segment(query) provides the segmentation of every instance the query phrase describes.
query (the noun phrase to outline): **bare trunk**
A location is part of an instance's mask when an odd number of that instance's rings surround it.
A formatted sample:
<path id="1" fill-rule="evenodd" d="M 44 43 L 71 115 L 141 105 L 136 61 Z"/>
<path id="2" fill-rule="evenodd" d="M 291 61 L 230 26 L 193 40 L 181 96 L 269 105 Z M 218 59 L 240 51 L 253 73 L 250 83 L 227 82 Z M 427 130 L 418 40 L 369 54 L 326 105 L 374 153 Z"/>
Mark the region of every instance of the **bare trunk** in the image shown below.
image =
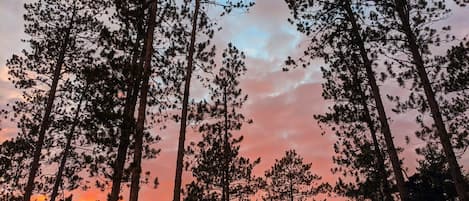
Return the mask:
<path id="1" fill-rule="evenodd" d="M 189 96 L 190 88 L 190 84 L 191 80 L 194 56 L 196 35 L 197 27 L 198 13 L 199 15 L 200 0 L 195 0 L 195 7 L 192 25 L 191 37 L 190 40 L 189 51 L 187 59 L 188 64 L 186 70 L 185 82 L 183 98 L 183 105 L 181 117 L 180 132 L 179 134 L 178 149 L 176 166 L 176 170 L 173 201 L 180 201 L 181 188 L 183 167 L 183 161 L 185 149 L 186 128 L 187 124 L 187 119 Z"/>
<path id="2" fill-rule="evenodd" d="M 55 201 L 58 194 L 59 188 L 62 184 L 62 180 L 64 170 L 65 172 L 66 163 L 72 147 L 72 142 L 76 127 L 78 125 L 79 121 L 79 116 L 82 105 L 83 99 L 84 99 L 84 95 L 83 94 L 80 98 L 78 105 L 75 112 L 73 122 L 69 132 L 67 136 L 66 137 L 66 144 L 60 164 L 57 172 L 56 177 L 52 191 L 50 198 L 50 201 Z M 84 88 L 87 89 L 87 87 Z"/>
<path id="3" fill-rule="evenodd" d="M 76 9 L 74 9 L 70 23 L 65 32 L 64 36 L 64 40 L 61 46 L 56 65 L 54 66 L 54 70 L 52 83 L 49 92 L 44 113 L 40 127 L 38 135 L 38 139 L 36 143 L 33 156 L 33 160 L 30 165 L 30 170 L 28 178 L 27 185 L 25 186 L 24 201 L 30 201 L 34 188 L 34 181 L 38 170 L 40 165 L 39 160 L 40 160 L 42 148 L 44 143 L 45 135 L 46 130 L 50 127 L 50 118 L 52 109 L 54 104 L 55 96 L 63 65 L 64 65 L 65 55 L 70 42 L 71 29 L 72 29 L 76 12 Z"/>
<path id="4" fill-rule="evenodd" d="M 450 137 L 447 132 L 438 103 L 435 97 L 435 94 L 433 90 L 427 74 L 422 56 L 418 46 L 416 37 L 410 25 L 408 1 L 404 0 L 395 0 L 395 8 L 402 23 L 402 29 L 407 38 L 408 47 L 412 55 L 413 62 L 416 68 L 423 86 L 424 92 L 431 111 L 431 115 L 434 120 L 437 130 L 437 135 L 439 136 L 450 170 L 456 190 L 461 201 L 469 201 L 469 196 L 466 191 L 465 184 L 459 165 L 452 146 Z"/>
<path id="5" fill-rule="evenodd" d="M 130 135 L 134 128 L 135 120 L 134 116 L 140 84 L 142 67 L 141 68 L 142 62 L 138 60 L 140 52 L 143 56 L 144 52 L 139 51 L 141 36 L 138 36 L 136 40 L 133 52 L 132 61 L 131 63 L 132 69 L 131 73 L 127 81 L 129 83 L 127 87 L 127 93 L 124 107 L 123 116 L 123 121 L 120 127 L 121 133 L 119 140 L 119 144 L 118 151 L 114 166 L 113 168 L 112 187 L 110 195 L 108 197 L 108 201 L 115 201 L 119 200 L 120 187 L 121 185 L 124 169 L 128 148 L 130 141 Z"/>
<path id="6" fill-rule="evenodd" d="M 151 73 L 151 62 L 153 50 L 153 40 L 156 23 L 157 1 L 153 1 L 150 5 L 148 22 L 147 35 L 145 46 L 145 60 L 143 76 L 142 85 L 140 92 L 140 98 L 137 121 L 135 139 L 135 143 L 133 163 L 131 181 L 130 196 L 129 201 L 138 201 L 138 194 L 140 187 L 141 161 L 142 157 L 143 143 L 143 135 L 146 115 L 146 111 L 147 99 L 149 88 L 149 80 Z"/>
<path id="7" fill-rule="evenodd" d="M 349 20 L 352 25 L 352 34 L 356 42 L 359 47 L 360 54 L 364 64 L 366 71 L 369 84 L 372 90 L 373 97 L 375 102 L 378 113 L 381 126 L 381 132 L 383 133 L 388 153 L 390 157 L 391 162 L 394 174 L 401 199 L 404 201 L 408 200 L 408 192 L 405 186 L 405 182 L 399 158 L 393 141 L 393 137 L 387 120 L 387 117 L 381 97 L 379 88 L 376 81 L 375 75 L 372 69 L 372 63 L 368 57 L 367 52 L 365 48 L 364 42 L 360 34 L 359 28 L 357 23 L 349 1 L 347 0 L 345 3 L 345 7 Z"/>

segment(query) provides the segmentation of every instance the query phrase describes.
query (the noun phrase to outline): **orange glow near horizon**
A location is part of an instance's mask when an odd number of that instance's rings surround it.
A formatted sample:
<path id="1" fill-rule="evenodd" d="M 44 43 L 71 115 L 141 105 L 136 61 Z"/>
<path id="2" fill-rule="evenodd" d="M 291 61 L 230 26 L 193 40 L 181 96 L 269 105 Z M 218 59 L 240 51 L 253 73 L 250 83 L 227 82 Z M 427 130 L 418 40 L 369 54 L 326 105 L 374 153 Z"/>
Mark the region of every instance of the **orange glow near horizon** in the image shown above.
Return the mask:
<path id="1" fill-rule="evenodd" d="M 281 71 L 288 56 L 296 58 L 303 54 L 304 43 L 310 39 L 296 31 L 296 27 L 287 22 L 290 13 L 284 0 L 257 0 L 255 5 L 249 12 L 240 14 L 235 12 L 234 16 L 226 16 L 219 20 L 224 29 L 215 34 L 213 41 L 219 51 L 224 49 L 229 41 L 246 53 L 246 66 L 248 70 L 240 82 L 240 87 L 249 97 L 242 111 L 245 116 L 253 119 L 253 124 L 244 124 L 242 130 L 235 134 L 245 136 L 241 146 L 240 155 L 254 159 L 260 156 L 261 162 L 254 170 L 255 176 L 263 176 L 265 171 L 271 167 L 275 161 L 283 156 L 286 150 L 293 149 L 304 158 L 304 162 L 312 164 L 312 172 L 323 177 L 320 182 L 328 182 L 334 184 L 338 176 L 330 173 L 334 165 L 332 159 L 334 152 L 333 147 L 336 137 L 331 133 L 320 135 L 323 131 L 313 118 L 313 114 L 321 114 L 328 110 L 330 102 L 325 101 L 321 95 L 323 82 L 320 67 L 324 65 L 321 61 L 312 61 L 311 67 L 295 69 L 285 72 Z M 155 145 L 162 150 L 156 159 L 142 161 L 143 171 L 151 171 L 149 184 L 142 184 L 139 196 L 141 201 L 172 201 L 179 127 L 176 123 L 168 123 L 168 128 L 162 131 L 156 128 L 150 130 L 152 134 L 158 134 L 163 139 Z M 31 0 L 16 0 L 8 1 L 0 0 L 0 88 L 0 111 L 8 103 L 13 103 L 17 97 L 21 98 L 21 92 L 15 89 L 8 80 L 8 71 L 6 67 L 6 61 L 11 55 L 20 53 L 25 43 L 19 42 L 24 38 L 22 17 L 23 13 L 23 3 Z M 405 148 L 399 155 L 402 159 L 408 176 L 414 173 L 418 157 L 414 150 L 423 145 L 422 141 L 412 139 L 411 143 L 406 143 L 406 136 L 412 136 L 419 126 L 415 121 L 416 113 L 404 114 L 396 114 L 391 112 L 393 104 L 385 98 L 385 94 L 398 95 L 404 94 L 401 87 L 382 84 L 383 100 L 389 112 L 390 125 L 395 135 L 394 142 L 397 146 Z M 456 36 L 467 36 L 469 32 L 468 10 L 457 9 L 447 20 Z M 87 191 L 76 190 L 72 192 L 74 201 L 105 201 L 109 191 L 91 189 Z M 16 135 L 16 125 L 1 118 L 0 123 L 0 143 Z M 458 160 L 465 171 L 469 173 L 469 150 Z M 194 130 L 188 127 L 186 145 L 201 137 Z M 206 90 L 194 87 L 191 92 L 192 97 L 204 97 Z M 122 195 L 126 201 L 128 195 L 127 183 L 123 183 Z M 35 195 L 36 201 L 47 201 L 47 195 Z M 187 183 L 191 177 L 190 172 L 184 172 L 183 181 Z M 158 189 L 153 189 L 153 180 L 157 176 L 159 183 Z M 340 197 L 331 197 L 328 201 L 345 201 Z M 124 97 L 123 93 L 119 92 L 117 97 Z M 47 173 L 53 174 L 55 169 Z"/>

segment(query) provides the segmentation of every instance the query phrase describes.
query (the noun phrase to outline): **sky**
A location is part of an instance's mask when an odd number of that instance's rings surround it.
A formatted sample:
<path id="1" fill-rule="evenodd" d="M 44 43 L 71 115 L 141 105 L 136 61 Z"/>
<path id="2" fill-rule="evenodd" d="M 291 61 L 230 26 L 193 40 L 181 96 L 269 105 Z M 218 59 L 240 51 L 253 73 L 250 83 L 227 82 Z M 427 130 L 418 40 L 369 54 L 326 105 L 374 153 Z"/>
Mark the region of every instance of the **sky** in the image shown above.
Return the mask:
<path id="1" fill-rule="evenodd" d="M 282 65 L 287 56 L 300 56 L 307 39 L 286 21 L 290 14 L 284 0 L 257 0 L 255 6 L 247 13 L 235 13 L 220 20 L 223 29 L 214 37 L 215 44 L 222 50 L 230 41 L 246 53 L 247 73 L 241 81 L 241 86 L 245 93 L 249 95 L 249 100 L 244 109 L 245 116 L 252 118 L 255 123 L 244 126 L 240 134 L 245 135 L 240 153 L 253 159 L 261 157 L 261 163 L 254 171 L 260 175 L 272 165 L 276 158 L 281 158 L 286 150 L 295 149 L 306 161 L 312 163 L 312 171 L 323 177 L 323 181 L 334 183 L 336 176 L 331 174 L 334 137 L 333 135 L 321 135 L 322 131 L 312 115 L 326 112 L 328 104 L 321 96 L 321 74 L 319 67 L 323 64 L 318 60 L 306 69 L 295 69 L 288 72 L 281 72 Z M 14 53 L 19 53 L 26 45 L 20 41 L 24 37 L 22 16 L 24 0 L 0 0 L 0 108 L 20 95 L 9 82 L 5 62 Z M 141 201 L 164 200 L 171 201 L 175 168 L 178 127 L 171 123 L 165 131 L 156 131 L 163 139 L 156 145 L 163 151 L 156 159 L 143 162 L 144 171 L 149 169 L 153 176 L 157 176 L 160 184 L 156 190 L 150 185 L 143 185 L 140 193 Z M 424 144 L 417 140 L 411 142 L 410 146 L 405 144 L 405 135 L 412 136 L 417 126 L 414 122 L 415 113 L 397 115 L 389 111 L 393 104 L 386 102 L 389 115 L 392 119 L 390 123 L 395 137 L 395 145 L 407 147 L 400 155 L 408 172 L 412 174 L 416 165 L 416 155 L 413 149 Z M 453 32 L 460 37 L 469 34 L 468 9 L 458 9 L 444 22 L 453 25 Z M 79 201 L 91 201 L 104 198 L 106 192 L 87 191 L 73 197 Z M 15 130 L 13 123 L 1 122 L 0 142 L 14 136 Z M 387 83 L 383 87 L 383 94 L 395 95 L 401 91 L 391 83 Z M 468 172 L 469 157 L 467 152 L 460 161 Z M 189 129 L 189 141 L 198 135 Z M 193 88 L 192 93 L 197 94 L 201 89 Z M 332 198 L 329 200 L 344 200 L 341 198 Z M 184 177 L 189 178 L 189 174 L 185 173 Z"/>

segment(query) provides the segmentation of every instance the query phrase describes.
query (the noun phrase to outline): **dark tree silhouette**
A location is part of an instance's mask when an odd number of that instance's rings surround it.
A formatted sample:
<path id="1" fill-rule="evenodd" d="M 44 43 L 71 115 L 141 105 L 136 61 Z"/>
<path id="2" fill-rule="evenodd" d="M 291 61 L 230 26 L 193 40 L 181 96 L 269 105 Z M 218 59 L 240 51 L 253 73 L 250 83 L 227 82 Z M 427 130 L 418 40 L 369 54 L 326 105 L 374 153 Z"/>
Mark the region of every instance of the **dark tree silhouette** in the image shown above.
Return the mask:
<path id="1" fill-rule="evenodd" d="M 329 68 L 322 68 L 323 73 L 323 77 L 326 81 L 323 85 L 323 98 L 334 100 L 335 104 L 329 108 L 329 112 L 319 115 L 315 115 L 315 119 L 333 130 L 338 139 L 334 146 L 336 154 L 333 159 L 338 166 L 333 169 L 333 173 L 341 173 L 344 177 L 356 175 L 350 184 L 345 184 L 342 179 L 339 179 L 336 188 L 339 194 L 354 198 L 365 197 L 375 200 L 393 200 L 391 189 L 388 179 L 389 175 L 385 158 L 385 154 L 382 150 L 383 145 L 382 139 L 377 136 L 377 118 L 374 110 L 368 105 L 373 105 L 369 89 L 367 91 L 365 71 L 359 72 L 359 68 L 354 65 L 360 66 L 360 61 L 357 61 L 358 56 L 354 54 L 353 50 L 344 47 L 333 50 L 334 54 L 329 54 Z M 379 186 L 379 188 L 370 188 L 370 186 Z"/>
<path id="2" fill-rule="evenodd" d="M 182 39 L 181 42 L 187 42 L 188 40 L 187 49 L 186 68 L 184 72 L 184 86 L 182 100 L 182 106 L 180 120 L 180 126 L 178 142 L 178 152 L 176 162 L 176 168 L 173 197 L 173 201 L 180 201 L 181 189 L 185 147 L 186 131 L 188 116 L 189 103 L 192 74 L 195 68 L 194 61 L 208 62 L 213 64 L 213 60 L 211 58 L 214 54 L 214 47 L 210 50 L 206 50 L 209 46 L 217 25 L 210 18 L 207 8 L 214 5 L 222 8 L 221 16 L 229 13 L 234 9 L 247 9 L 255 4 L 247 2 L 247 3 L 243 0 L 221 2 L 202 2 L 199 0 L 194 0 L 194 5 L 193 12 L 191 12 L 191 5 L 192 1 L 186 1 L 182 8 L 183 14 L 181 15 L 190 20 L 191 28 L 189 39 Z M 208 39 L 202 42 L 197 43 L 197 32 L 203 33 Z M 207 71 L 204 67 L 202 70 Z"/>
<path id="3" fill-rule="evenodd" d="M 118 21 L 123 22 L 124 26 L 120 27 L 119 33 L 114 33 L 118 36 L 122 35 L 126 38 L 118 45 L 128 45 L 129 49 L 124 49 L 125 52 L 128 53 L 127 58 L 123 57 L 121 58 L 124 69 L 127 74 L 123 74 L 127 84 L 125 87 L 125 101 L 122 113 L 122 121 L 120 127 L 119 144 L 116 157 L 113 165 L 112 182 L 112 188 L 108 198 L 109 201 L 118 201 L 121 188 L 121 184 L 124 173 L 124 169 L 130 143 L 130 137 L 135 125 L 135 120 L 134 115 L 140 86 L 143 61 L 139 57 L 145 54 L 143 48 L 143 40 L 145 33 L 145 27 L 144 23 L 145 17 L 145 8 L 142 2 L 129 0 L 130 1 L 116 1 L 116 8 L 117 11 L 114 17 Z"/>
<path id="4" fill-rule="evenodd" d="M 200 7 L 200 0 L 195 0 L 195 5 L 194 12 L 192 18 L 192 27 L 188 51 L 187 62 L 187 67 L 185 72 L 183 98 L 182 102 L 181 119 L 179 136 L 178 145 L 178 152 L 176 162 L 176 168 L 174 188 L 173 197 L 173 201 L 180 201 L 182 177 L 185 140 L 186 136 L 187 117 L 188 109 L 189 98 L 190 86 L 193 68 L 196 35 L 199 17 Z"/>
<path id="5" fill-rule="evenodd" d="M 428 144 L 427 146 L 418 150 L 417 153 L 423 155 L 425 159 L 419 160 L 418 172 L 410 176 L 406 185 L 408 186 L 410 200 L 418 201 L 429 200 L 441 201 L 456 200 L 458 195 L 454 186 L 451 181 L 451 175 L 448 168 L 448 165 L 444 157 L 444 154 L 440 148 L 435 144 Z M 467 177 L 464 182 L 468 183 Z"/>
<path id="6" fill-rule="evenodd" d="M 27 41 L 30 45 L 30 49 L 23 51 L 23 56 L 14 55 L 7 63 L 15 87 L 23 91 L 24 101 L 17 101 L 13 107 L 14 115 L 20 117 L 18 127 L 24 129 L 19 137 L 34 144 L 34 149 L 27 179 L 27 183 L 24 187 L 24 200 L 30 200 L 36 185 L 35 181 L 40 171 L 40 163 L 43 158 L 43 147 L 53 145 L 53 139 L 49 138 L 46 134 L 56 129 L 65 129 L 54 126 L 54 119 L 64 115 L 67 104 L 66 97 L 62 91 L 67 91 L 67 87 L 73 80 L 73 75 L 76 64 L 87 60 L 95 52 L 88 49 L 82 44 L 88 42 L 85 37 L 92 34 L 99 29 L 99 25 L 94 17 L 98 14 L 102 4 L 98 2 L 84 0 L 80 1 L 41 1 L 25 4 L 26 13 L 24 17 L 25 21 L 25 31 L 30 37 Z M 49 155 L 51 149 L 46 149 L 46 154 Z M 58 96 L 63 100 L 56 100 Z M 26 106 L 30 104 L 39 106 Z M 27 107 L 31 109 L 27 112 Z"/>
<path id="7" fill-rule="evenodd" d="M 375 39 L 380 35 L 382 30 L 376 29 L 371 26 L 363 25 L 359 24 L 359 21 L 365 21 L 367 17 L 362 10 L 368 9 L 366 1 L 335 1 L 315 2 L 311 1 L 305 2 L 292 0 L 287 2 L 294 18 L 289 20 L 297 25 L 298 30 L 312 37 L 312 42 L 305 53 L 306 59 L 299 59 L 303 66 L 308 66 L 309 60 L 318 56 L 324 58 L 327 63 L 329 59 L 326 46 L 333 51 L 344 47 L 352 49 L 360 62 L 358 68 L 362 69 L 365 73 L 374 103 L 378 116 L 380 130 L 383 135 L 386 146 L 386 150 L 390 159 L 398 189 L 400 193 L 401 199 L 406 200 L 407 194 L 403 175 L 401 165 L 397 151 L 393 141 L 393 136 L 390 129 L 386 112 L 382 99 L 375 72 L 373 68 L 376 55 L 376 51 L 370 41 Z M 288 59 L 287 64 L 292 65 L 296 65 L 295 61 Z M 327 54 L 319 54 L 324 50 Z M 359 93 L 355 95 L 361 96 Z"/>
<path id="8" fill-rule="evenodd" d="M 251 162 L 248 158 L 242 157 L 239 152 L 240 146 L 243 136 L 235 137 L 234 132 L 240 130 L 243 124 L 252 121 L 247 119 L 239 111 L 247 100 L 247 95 L 244 95 L 238 85 L 240 77 L 245 74 L 246 70 L 244 59 L 245 55 L 231 44 L 224 50 L 222 65 L 209 85 L 210 93 L 210 101 L 199 104 L 199 116 L 203 116 L 207 119 L 199 128 L 203 138 L 193 149 L 195 165 L 191 168 L 195 181 L 188 185 L 188 193 L 185 200 L 221 200 L 225 201 L 234 200 L 249 200 L 250 196 L 255 194 L 261 183 L 259 178 L 253 176 L 252 170 L 260 162 L 260 158 Z"/>
<path id="9" fill-rule="evenodd" d="M 108 200 L 118 200 L 122 179 L 126 180 L 130 173 L 130 200 L 137 200 L 140 187 L 142 170 L 141 165 L 143 158 L 154 158 L 159 151 L 150 145 L 156 142 L 161 138 L 144 131 L 152 126 L 157 125 L 164 128 L 163 122 L 169 117 L 162 111 L 172 107 L 175 103 L 168 102 L 169 98 L 178 86 L 174 84 L 172 72 L 174 65 L 172 60 L 175 55 L 176 48 L 171 40 L 172 34 L 180 34 L 178 27 L 174 28 L 173 23 L 180 17 L 176 13 L 176 7 L 173 1 L 162 0 L 149 2 L 137 1 L 131 1 L 132 5 L 117 3 L 118 13 L 115 17 L 119 25 L 122 21 L 124 25 L 118 32 L 113 33 L 116 37 L 125 36 L 124 40 L 120 41 L 118 45 L 130 44 L 130 48 L 123 46 L 117 46 L 128 52 L 127 57 L 117 57 L 113 58 L 116 62 L 128 84 L 123 87 L 126 92 L 125 101 L 120 128 L 119 146 L 113 169 L 113 186 Z M 133 161 L 129 165 L 129 170 L 125 168 L 128 153 L 133 154 Z M 166 22 L 171 25 L 163 26 L 161 22 Z M 113 57 L 116 52 L 108 52 Z M 133 115 L 137 111 L 137 120 Z M 112 38 L 108 45 L 113 45 Z M 138 111 L 135 110 L 138 101 Z M 151 172 L 146 172 L 147 177 Z"/>
<path id="10" fill-rule="evenodd" d="M 271 201 L 290 200 L 288 201 L 303 200 L 317 194 L 323 190 L 328 185 L 317 185 L 316 182 L 320 180 L 321 177 L 311 172 L 311 163 L 304 164 L 302 157 L 297 154 L 295 150 L 288 150 L 280 160 L 277 159 L 275 163 L 270 169 L 265 172 L 265 194 L 262 200 Z"/>
<path id="11" fill-rule="evenodd" d="M 405 56 L 404 59 L 393 59 L 398 62 L 400 67 L 405 70 L 400 74 L 399 79 L 404 86 L 404 79 L 412 79 L 412 89 L 416 91 L 423 91 L 423 93 L 411 94 L 410 101 L 418 105 L 421 112 L 429 111 L 434 122 L 435 132 L 443 148 L 456 189 L 461 200 L 469 200 L 469 196 L 465 189 L 465 185 L 459 164 L 458 164 L 450 134 L 446 126 L 447 121 L 444 118 L 441 107 L 437 98 L 436 91 L 437 87 L 431 83 L 437 82 L 438 78 L 433 77 L 436 73 L 430 69 L 432 66 L 431 60 L 432 53 L 430 50 L 432 46 L 439 46 L 442 40 L 437 30 L 431 27 L 432 22 L 439 20 L 447 15 L 449 11 L 444 0 L 429 3 L 425 1 L 418 1 L 397 0 L 393 1 L 377 2 L 379 12 L 382 16 L 382 28 L 387 30 L 388 35 L 382 38 L 381 42 L 385 45 L 391 46 L 391 54 L 395 55 L 401 53 Z M 432 78 L 437 79 L 432 82 Z M 408 61 L 403 63 L 402 60 Z M 428 13 L 429 9 L 432 13 Z"/>
<path id="12" fill-rule="evenodd" d="M 147 25 L 146 36 L 145 40 L 144 63 L 142 78 L 142 84 L 140 90 L 140 98 L 138 111 L 138 115 L 136 124 L 134 152 L 133 164 L 132 165 L 130 192 L 129 201 L 138 201 L 138 194 L 140 187 L 140 183 L 141 165 L 143 146 L 145 123 L 146 120 L 148 95 L 150 90 L 150 84 L 149 82 L 152 70 L 151 62 L 153 54 L 153 45 L 155 28 L 157 24 L 156 19 L 157 12 L 158 8 L 158 0 L 153 2 L 149 3 L 149 10 L 148 8 L 149 15 Z"/>

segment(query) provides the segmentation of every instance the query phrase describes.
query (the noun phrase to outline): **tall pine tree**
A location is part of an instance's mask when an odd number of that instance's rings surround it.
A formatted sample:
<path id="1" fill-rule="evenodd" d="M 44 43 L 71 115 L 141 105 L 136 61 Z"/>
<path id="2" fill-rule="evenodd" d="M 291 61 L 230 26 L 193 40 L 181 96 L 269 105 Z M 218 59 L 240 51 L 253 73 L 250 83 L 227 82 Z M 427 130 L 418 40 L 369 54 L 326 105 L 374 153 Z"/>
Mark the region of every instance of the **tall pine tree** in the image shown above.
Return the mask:
<path id="1" fill-rule="evenodd" d="M 14 55 L 7 63 L 12 80 L 16 87 L 22 90 L 24 99 L 16 102 L 13 108 L 14 115 L 19 117 L 18 126 L 21 130 L 18 139 L 26 140 L 34 144 L 33 153 L 26 184 L 24 188 L 24 200 L 30 200 L 36 185 L 35 181 L 40 170 L 41 159 L 45 158 L 43 154 L 50 155 L 50 149 L 46 149 L 45 154 L 43 148 L 54 145 L 54 137 L 46 135 L 57 130 L 65 130 L 64 126 L 55 124 L 54 119 L 59 119 L 67 114 L 66 109 L 71 104 L 67 100 L 67 87 L 76 77 L 74 70 L 79 63 L 87 61 L 95 52 L 87 48 L 84 44 L 90 42 L 85 38 L 99 30 L 99 23 L 95 16 L 103 9 L 101 2 L 81 0 L 72 1 L 41 1 L 25 4 L 26 13 L 24 17 L 25 21 L 25 31 L 30 37 L 26 40 L 31 47 L 27 50 L 23 50 L 23 56 Z M 61 100 L 56 100 L 58 96 Z"/>
<path id="2" fill-rule="evenodd" d="M 250 196 L 256 193 L 261 183 L 260 179 L 255 177 L 252 172 L 254 167 L 261 162 L 259 158 L 254 161 L 240 155 L 239 151 L 243 136 L 235 136 L 235 132 L 241 130 L 243 123 L 252 121 L 247 119 L 239 111 L 247 100 L 247 95 L 244 95 L 239 87 L 239 80 L 243 74 L 247 71 L 244 61 L 245 55 L 230 43 L 224 51 L 222 65 L 218 70 L 209 86 L 210 92 L 210 101 L 199 104 L 199 111 L 206 120 L 198 129 L 202 134 L 202 139 L 194 148 L 194 159 L 195 163 L 191 169 L 194 177 L 196 181 L 188 185 L 188 194 L 184 200 L 221 200 L 225 201 L 234 200 L 249 200 Z"/>
<path id="3" fill-rule="evenodd" d="M 306 67 L 310 61 L 307 59 L 312 59 L 318 56 L 317 52 L 328 51 L 332 51 L 346 47 L 353 50 L 353 55 L 357 56 L 359 72 L 365 72 L 367 84 L 371 92 L 371 97 L 373 100 L 379 122 L 379 127 L 383 135 L 386 146 L 386 150 L 390 159 L 398 189 L 402 200 L 406 200 L 407 194 L 405 183 L 400 160 L 393 139 L 385 109 L 378 84 L 374 67 L 374 63 L 376 59 L 377 51 L 374 47 L 372 42 L 378 36 L 383 34 L 381 30 L 365 24 L 359 23 L 368 21 L 366 17 L 376 17 L 371 14 L 368 16 L 365 10 L 369 9 L 367 1 L 332 1 L 316 2 L 310 1 L 306 2 L 293 0 L 287 2 L 293 15 L 291 22 L 297 24 L 298 30 L 312 37 L 310 45 L 305 53 L 307 58 L 298 60 Z M 337 55 L 319 54 L 328 63 L 330 57 L 337 57 Z M 286 63 L 296 65 L 295 61 L 289 59 Z M 359 93 L 354 95 L 361 96 Z"/>
<path id="4" fill-rule="evenodd" d="M 389 48 L 389 53 L 394 55 L 399 54 L 404 58 L 392 60 L 401 68 L 403 72 L 399 73 L 399 78 L 402 85 L 405 85 L 407 79 L 411 80 L 412 93 L 409 99 L 412 105 L 416 105 L 421 112 L 429 112 L 434 123 L 435 133 L 439 140 L 445 154 L 454 183 L 460 200 L 469 200 L 461 170 L 461 168 L 458 163 L 450 133 L 448 131 L 447 122 L 444 118 L 443 112 L 436 93 L 438 87 L 433 83 L 438 83 L 439 78 L 435 76 L 439 70 L 439 66 L 435 67 L 432 63 L 432 53 L 431 48 L 439 45 L 442 41 L 439 31 L 432 27 L 432 22 L 440 20 L 446 16 L 450 10 L 446 6 L 446 1 L 435 1 L 431 2 L 419 1 L 396 0 L 394 1 L 376 2 L 379 13 L 382 17 L 380 22 L 383 28 L 388 34 L 381 39 L 382 44 Z"/>
<path id="5" fill-rule="evenodd" d="M 220 16 L 230 13 L 234 9 L 246 9 L 254 5 L 254 3 L 241 0 L 221 2 L 203 2 L 199 0 L 192 1 L 185 1 L 181 8 L 182 18 L 190 20 L 190 35 L 188 40 L 186 39 L 178 40 L 183 43 L 186 51 L 181 51 L 187 54 L 186 63 L 186 67 L 184 71 L 184 84 L 182 100 L 181 116 L 177 118 L 180 122 L 178 141 L 178 152 L 176 162 L 176 169 L 174 185 L 173 201 L 180 201 L 181 192 L 182 176 L 185 150 L 186 128 L 188 124 L 188 116 L 190 92 L 192 75 L 197 66 L 201 67 L 201 71 L 209 72 L 210 66 L 213 65 L 213 59 L 215 47 L 210 48 L 211 39 L 212 39 L 217 28 L 216 22 L 215 22 L 210 18 L 209 7 L 214 6 L 222 9 Z M 198 36 L 197 33 L 203 33 L 202 37 Z M 187 27 L 183 24 L 181 24 L 184 30 Z M 209 63 L 209 65 L 204 65 L 204 63 Z M 203 77 L 198 77 L 202 79 L 207 79 Z M 192 6 L 192 2 L 194 2 L 194 6 Z"/>

